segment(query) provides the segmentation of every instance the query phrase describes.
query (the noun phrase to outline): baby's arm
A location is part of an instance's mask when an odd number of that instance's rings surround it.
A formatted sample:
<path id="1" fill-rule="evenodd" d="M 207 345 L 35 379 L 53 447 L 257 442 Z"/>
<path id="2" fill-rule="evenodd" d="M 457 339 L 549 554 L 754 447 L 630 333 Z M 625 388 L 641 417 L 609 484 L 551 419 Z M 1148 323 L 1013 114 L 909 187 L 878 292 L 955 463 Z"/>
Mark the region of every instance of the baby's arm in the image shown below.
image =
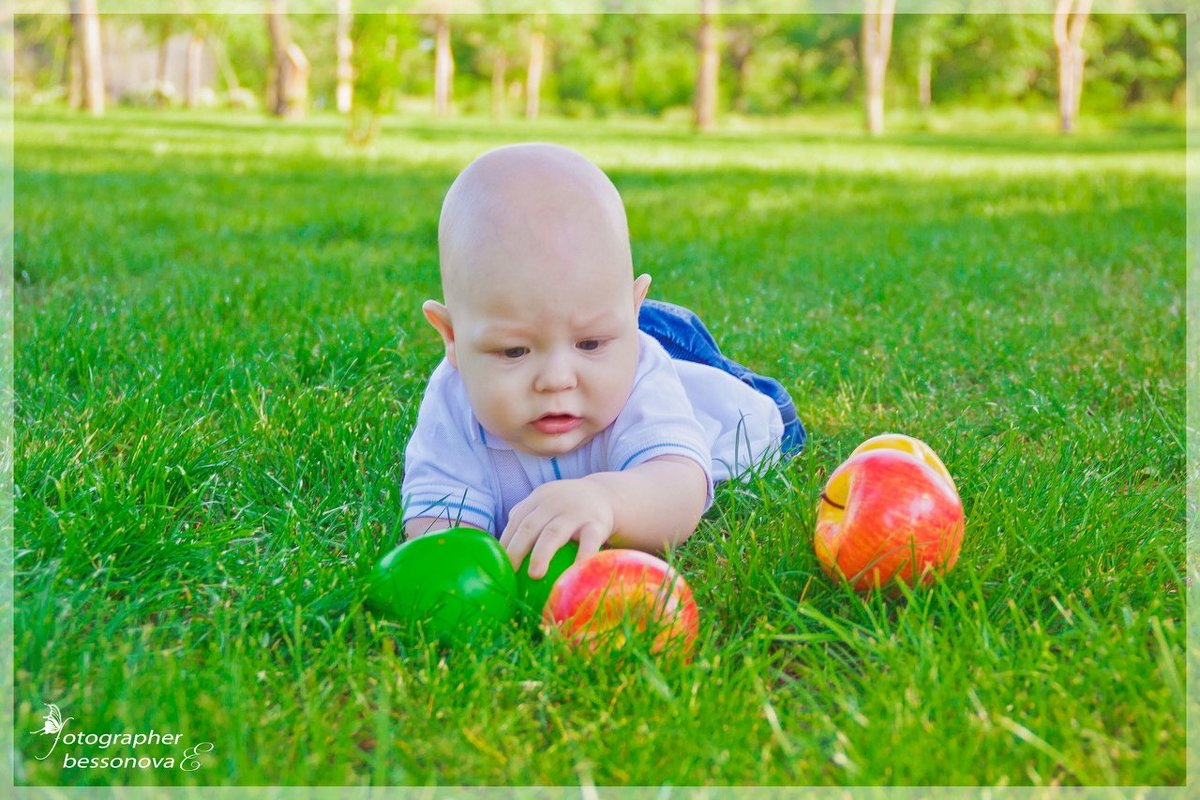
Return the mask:
<path id="1" fill-rule="evenodd" d="M 457 375 L 444 361 L 433 373 L 421 402 L 414 428 L 405 449 L 403 481 L 401 486 L 405 537 L 411 539 L 451 527 L 467 527 L 493 531 L 498 509 L 493 485 L 488 475 L 486 446 L 473 435 L 474 424 L 465 392 Z"/>
<path id="2" fill-rule="evenodd" d="M 543 576 L 553 554 L 571 538 L 580 542 L 579 560 L 596 553 L 604 543 L 658 553 L 687 539 L 697 527 L 708 500 L 708 477 L 698 463 L 682 456 L 662 456 L 623 471 L 595 473 L 579 479 L 556 481 L 540 485 L 529 497 L 514 507 L 501 540 L 516 567 L 531 553 L 530 576 Z"/>
<path id="3" fill-rule="evenodd" d="M 661 552 L 686 540 L 695 530 L 707 505 L 708 491 L 708 477 L 696 462 L 683 456 L 662 456 L 625 471 L 597 473 L 589 477 L 605 487 L 613 499 L 616 517 L 613 532 L 608 541 L 614 546 L 631 548 L 652 552 Z"/>

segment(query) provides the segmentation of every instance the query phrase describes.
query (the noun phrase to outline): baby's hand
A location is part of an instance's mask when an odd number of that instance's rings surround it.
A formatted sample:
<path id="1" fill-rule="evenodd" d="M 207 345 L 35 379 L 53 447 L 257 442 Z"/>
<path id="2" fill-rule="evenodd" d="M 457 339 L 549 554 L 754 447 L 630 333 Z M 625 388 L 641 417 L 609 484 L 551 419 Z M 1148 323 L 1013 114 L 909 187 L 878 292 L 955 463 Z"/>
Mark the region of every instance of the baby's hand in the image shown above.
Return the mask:
<path id="1" fill-rule="evenodd" d="M 554 481 L 539 486 L 524 500 L 514 506 L 500 541 L 505 548 L 515 568 L 519 570 L 526 555 L 532 551 L 529 570 L 530 577 L 536 579 L 545 575 L 550 561 L 559 548 L 572 539 L 579 541 L 577 562 L 598 552 L 614 531 L 614 515 L 611 497 L 604 487 L 586 478 Z"/>

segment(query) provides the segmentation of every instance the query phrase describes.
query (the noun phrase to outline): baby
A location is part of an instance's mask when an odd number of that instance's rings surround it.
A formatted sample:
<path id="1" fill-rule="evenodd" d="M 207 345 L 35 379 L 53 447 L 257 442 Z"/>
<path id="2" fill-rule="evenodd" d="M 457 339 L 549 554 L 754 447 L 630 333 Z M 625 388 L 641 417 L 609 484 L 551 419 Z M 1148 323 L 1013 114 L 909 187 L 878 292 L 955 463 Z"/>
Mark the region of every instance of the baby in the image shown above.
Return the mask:
<path id="1" fill-rule="evenodd" d="M 570 539 L 578 540 L 580 560 L 609 545 L 659 552 L 688 538 L 713 500 L 713 483 L 739 476 L 748 469 L 800 451 L 805 433 L 784 387 L 723 357 L 699 319 L 685 309 L 645 299 L 652 279 L 643 273 L 635 281 L 625 211 L 617 190 L 602 171 L 575 151 L 547 143 L 501 147 L 476 159 L 455 180 L 444 201 L 438 230 L 443 302 L 425 301 L 422 311 L 444 341 L 445 357 L 431 375 L 406 452 L 403 491 L 405 531 L 409 538 L 456 525 L 477 527 L 497 535 L 516 568 L 530 555 L 530 576 L 542 577 L 553 554 Z"/>

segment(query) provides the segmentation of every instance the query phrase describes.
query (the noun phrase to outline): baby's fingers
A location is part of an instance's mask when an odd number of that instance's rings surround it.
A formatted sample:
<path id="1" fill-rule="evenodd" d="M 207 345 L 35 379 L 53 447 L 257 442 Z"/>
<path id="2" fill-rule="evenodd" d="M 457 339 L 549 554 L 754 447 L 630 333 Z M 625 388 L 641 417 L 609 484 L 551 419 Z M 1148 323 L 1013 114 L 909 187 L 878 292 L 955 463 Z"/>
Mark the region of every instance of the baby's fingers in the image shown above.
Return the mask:
<path id="1" fill-rule="evenodd" d="M 511 511 L 505 527 L 501 534 L 500 541 L 501 546 L 507 550 L 513 538 L 523 522 L 530 513 L 537 506 L 526 501 L 522 501 L 514 506 Z"/>
<path id="2" fill-rule="evenodd" d="M 603 545 L 607 540 L 608 534 L 603 526 L 597 523 L 588 523 L 581 528 L 578 537 L 579 549 L 574 563 L 580 563 L 589 557 L 598 553 Z"/>
<path id="3" fill-rule="evenodd" d="M 560 548 L 573 538 L 576 528 L 575 522 L 559 517 L 554 520 L 543 529 L 532 550 L 530 557 L 529 576 L 535 580 L 543 577 L 547 571 L 551 560 Z"/>
<path id="4" fill-rule="evenodd" d="M 515 569 L 519 570 L 524 559 L 534 545 L 543 529 L 550 520 L 546 514 L 533 509 L 521 516 L 512 515 L 501 537 L 500 543 L 506 551 Z"/>

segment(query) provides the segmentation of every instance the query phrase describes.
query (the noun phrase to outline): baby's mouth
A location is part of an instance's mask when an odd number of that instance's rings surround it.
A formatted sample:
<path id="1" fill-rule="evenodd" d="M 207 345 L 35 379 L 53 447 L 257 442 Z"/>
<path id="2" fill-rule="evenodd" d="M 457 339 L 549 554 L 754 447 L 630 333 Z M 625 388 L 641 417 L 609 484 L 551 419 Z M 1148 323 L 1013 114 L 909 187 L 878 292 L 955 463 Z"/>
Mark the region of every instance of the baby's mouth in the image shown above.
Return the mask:
<path id="1" fill-rule="evenodd" d="M 532 424 L 538 431 L 548 434 L 560 434 L 572 431 L 582 423 L 582 417 L 566 414 L 546 414 L 536 420 Z"/>

